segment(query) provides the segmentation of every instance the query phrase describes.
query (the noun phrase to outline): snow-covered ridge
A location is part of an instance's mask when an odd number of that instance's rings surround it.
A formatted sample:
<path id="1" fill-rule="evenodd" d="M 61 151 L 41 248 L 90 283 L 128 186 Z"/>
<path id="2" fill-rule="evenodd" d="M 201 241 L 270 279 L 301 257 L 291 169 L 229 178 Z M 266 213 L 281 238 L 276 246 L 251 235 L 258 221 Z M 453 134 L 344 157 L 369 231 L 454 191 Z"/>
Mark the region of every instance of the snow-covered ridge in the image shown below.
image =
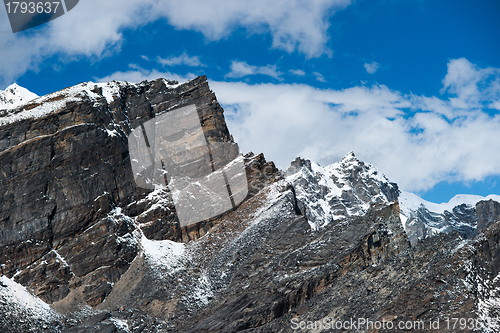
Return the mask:
<path id="1" fill-rule="evenodd" d="M 2 111 L 1 97 L 0 93 L 0 126 L 13 123 L 25 119 L 36 119 L 57 111 L 65 107 L 68 102 L 76 101 L 88 98 L 95 104 L 102 103 L 103 97 L 108 105 L 119 97 L 121 89 L 127 87 L 137 87 L 139 84 L 123 81 L 114 81 L 102 83 L 95 83 L 89 81 L 40 97 L 33 94 L 36 98 L 29 100 L 24 100 L 14 107 Z M 181 83 L 173 84 L 170 80 L 163 79 L 164 83 L 171 89 L 183 84 Z"/>
<path id="2" fill-rule="evenodd" d="M 490 200 L 500 202 L 500 196 L 494 194 L 484 197 L 477 195 L 457 195 L 448 202 L 438 204 L 427 201 L 412 193 L 399 190 L 396 184 L 392 183 L 372 165 L 358 160 L 351 151 L 339 162 L 323 167 L 304 159 L 298 158 L 292 162 L 290 167 L 285 174 L 285 178 L 294 188 L 301 209 L 307 218 L 312 229 L 316 230 L 334 221 L 344 219 L 351 216 L 363 216 L 373 204 L 388 203 L 395 200 L 399 200 L 401 223 L 410 241 L 413 245 L 426 238 L 441 233 L 449 233 L 456 229 L 462 237 L 471 238 L 477 233 L 478 223 L 475 207 L 478 202 Z"/>
<path id="3" fill-rule="evenodd" d="M 35 93 L 33 93 L 27 89 L 20 86 L 15 83 L 9 86 L 3 91 L 0 90 L 0 110 L 7 109 L 12 109 L 24 104 L 38 97 Z"/>
<path id="4" fill-rule="evenodd" d="M 477 195 L 457 194 L 450 201 L 438 204 L 427 201 L 421 198 L 416 194 L 404 191 L 401 191 L 399 198 L 401 213 L 408 217 L 411 212 L 417 210 L 422 205 L 430 211 L 438 214 L 442 214 L 446 211 L 452 211 L 454 207 L 464 204 L 471 206 L 475 206 L 478 202 L 483 201 L 492 200 L 500 202 L 500 195 L 496 195 L 492 194 L 485 197 Z"/>
<path id="5" fill-rule="evenodd" d="M 58 314 L 50 308 L 48 304 L 44 302 L 40 299 L 30 294 L 26 289 L 26 288 L 10 279 L 5 276 L 0 276 L 0 302 L 1 306 L 9 307 L 12 314 L 18 314 L 15 316 L 19 318 L 26 317 L 48 321 L 58 317 Z"/>
<path id="6" fill-rule="evenodd" d="M 333 221 L 343 219 L 347 217 L 364 215 L 372 204 L 390 202 L 396 199 L 399 192 L 396 184 L 392 183 L 372 165 L 359 161 L 351 151 L 339 162 L 323 167 L 309 161 L 298 158 L 293 162 L 285 174 L 286 179 L 294 188 L 297 199 L 304 205 L 305 214 L 311 226 L 315 230 Z"/>
<path id="7" fill-rule="evenodd" d="M 148 239 L 142 234 L 141 242 L 145 258 L 152 267 L 157 270 L 158 274 L 172 274 L 184 267 L 185 243 L 179 243 L 168 240 L 163 240 L 161 241 Z"/>
<path id="8" fill-rule="evenodd" d="M 427 201 L 412 193 L 402 191 L 398 199 L 400 204 L 400 215 L 402 223 L 412 245 L 424 239 L 440 233 L 448 233 L 454 230 L 458 231 L 461 236 L 465 238 L 472 238 L 478 233 L 478 217 L 476 211 L 476 204 L 481 201 L 493 200 L 500 203 L 500 196 L 492 194 L 485 197 L 477 195 L 468 195 L 460 194 L 455 196 L 448 202 L 438 204 Z"/>

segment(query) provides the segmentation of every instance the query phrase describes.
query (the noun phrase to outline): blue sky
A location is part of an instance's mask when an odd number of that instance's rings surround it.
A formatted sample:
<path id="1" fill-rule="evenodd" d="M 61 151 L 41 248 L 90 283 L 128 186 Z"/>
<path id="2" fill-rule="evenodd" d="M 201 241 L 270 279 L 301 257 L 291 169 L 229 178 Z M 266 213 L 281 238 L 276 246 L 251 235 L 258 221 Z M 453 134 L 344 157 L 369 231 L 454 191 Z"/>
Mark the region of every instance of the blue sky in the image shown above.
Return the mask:
<path id="1" fill-rule="evenodd" d="M 5 11 L 0 11 L 0 90 L 14 81 L 41 96 L 84 81 L 126 80 L 134 82 L 162 77 L 183 81 L 201 75 L 207 75 L 211 86 L 225 110 L 229 128 L 243 151 L 264 152 L 267 158 L 285 169 L 298 154 L 324 165 L 337 161 L 352 149 L 361 160 L 374 164 L 403 189 L 412 191 L 433 202 L 447 201 L 457 193 L 486 195 L 500 193 L 500 8 L 500 2 L 491 0 L 477 1 L 445 0 L 358 0 L 270 1 L 162 0 L 81 0 L 78 6 L 64 16 L 45 25 L 12 35 Z"/>

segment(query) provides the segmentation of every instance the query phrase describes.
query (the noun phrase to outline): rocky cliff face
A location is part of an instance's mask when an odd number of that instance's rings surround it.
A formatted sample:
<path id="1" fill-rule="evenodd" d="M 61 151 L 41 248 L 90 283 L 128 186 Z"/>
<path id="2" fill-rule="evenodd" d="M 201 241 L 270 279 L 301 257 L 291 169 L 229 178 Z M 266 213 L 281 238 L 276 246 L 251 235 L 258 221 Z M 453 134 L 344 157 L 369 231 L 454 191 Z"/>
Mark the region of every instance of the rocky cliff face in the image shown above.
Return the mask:
<path id="1" fill-rule="evenodd" d="M 491 199 L 487 201 L 482 201 L 477 204 L 475 209 L 477 218 L 478 219 L 477 226 L 477 232 L 482 232 L 493 222 L 497 219 L 500 214 L 500 203 Z"/>
<path id="2" fill-rule="evenodd" d="M 38 99 L 26 105 L 10 111 L 8 116 L 1 118 L 0 145 L 0 186 L 2 190 L 0 220 L 0 251 L 1 273 L 32 289 L 42 300 L 51 303 L 64 299 L 71 291 L 79 290 L 84 304 L 94 306 L 102 302 L 112 289 L 112 285 L 127 269 L 139 251 L 139 245 L 122 238 L 140 229 L 148 238 L 178 241 L 196 238 L 209 228 L 205 223 L 182 229 L 178 226 L 171 198 L 165 191 L 146 192 L 137 187 L 132 174 L 127 144 L 127 136 L 131 130 L 157 114 L 176 106 L 193 103 L 197 106 L 206 138 L 210 142 L 232 142 L 223 118 L 222 111 L 203 76 L 182 85 L 164 80 L 143 83 L 137 85 L 113 82 L 106 84 L 84 83 Z"/>
<path id="3" fill-rule="evenodd" d="M 454 206 L 437 214 L 425 206 L 408 205 L 396 184 L 392 183 L 373 166 L 358 160 L 351 152 L 341 161 L 325 168 L 298 157 L 286 172 L 281 172 L 262 155 L 248 154 L 244 157 L 249 196 L 235 208 L 215 217 L 187 227 L 180 227 L 171 194 L 167 188 L 141 189 L 134 182 L 126 139 L 131 131 L 157 115 L 183 105 L 195 103 L 207 142 L 235 145 L 224 121 L 222 109 L 203 76 L 183 84 L 162 80 L 137 84 L 114 82 L 103 84 L 86 83 L 40 98 L 12 110 L 0 120 L 0 270 L 0 329 L 15 332 L 293 332 L 345 331 L 376 332 L 374 328 L 359 325 L 359 319 L 383 323 L 425 323 L 423 328 L 412 327 L 411 331 L 450 332 L 444 318 L 463 318 L 473 322 L 478 331 L 500 331 L 495 319 L 498 309 L 500 204 L 493 200 Z M 359 326 L 335 330 L 333 324 L 352 320 Z M 430 321 L 440 320 L 440 326 L 430 330 Z"/>

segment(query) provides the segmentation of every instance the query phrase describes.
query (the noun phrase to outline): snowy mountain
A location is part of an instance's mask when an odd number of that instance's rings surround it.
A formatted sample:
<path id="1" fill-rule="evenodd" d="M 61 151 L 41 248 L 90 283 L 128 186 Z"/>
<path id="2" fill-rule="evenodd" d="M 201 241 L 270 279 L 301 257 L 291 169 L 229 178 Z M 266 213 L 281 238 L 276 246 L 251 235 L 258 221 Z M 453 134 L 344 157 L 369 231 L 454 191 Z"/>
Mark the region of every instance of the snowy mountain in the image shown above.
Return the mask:
<path id="1" fill-rule="evenodd" d="M 491 200 L 490 206 L 500 202 L 500 195 L 490 195 L 486 197 L 475 195 L 455 195 L 449 202 L 438 204 L 427 201 L 410 192 L 402 191 L 398 199 L 400 204 L 401 220 L 411 242 L 414 246 L 419 241 L 442 232 L 448 233 L 454 230 L 458 231 L 461 236 L 465 238 L 473 238 L 482 227 L 478 225 L 479 219 L 476 209 L 476 205 L 484 206 Z"/>
<path id="2" fill-rule="evenodd" d="M 408 217 L 411 213 L 413 211 L 417 210 L 420 206 L 424 206 L 428 210 L 438 214 L 442 214 L 446 211 L 452 211 L 454 207 L 464 204 L 468 206 L 475 206 L 479 201 L 494 200 L 500 202 L 500 195 L 496 195 L 492 194 L 485 197 L 477 195 L 469 195 L 459 194 L 454 196 L 450 201 L 438 204 L 427 201 L 421 198 L 417 195 L 413 193 L 405 191 L 401 191 L 399 198 L 401 213 Z"/>
<path id="3" fill-rule="evenodd" d="M 372 165 L 358 160 L 351 151 L 339 162 L 324 167 L 298 157 L 285 173 L 286 179 L 294 188 L 300 206 L 313 230 L 317 230 L 327 225 L 333 221 L 366 214 L 371 205 L 378 204 L 387 204 L 395 200 L 399 201 L 401 222 L 412 245 L 416 244 L 426 238 L 442 233 L 449 233 L 455 230 L 464 238 L 473 238 L 481 228 L 476 210 L 476 204 L 490 200 L 499 204 L 500 200 L 500 195 L 490 195 L 486 197 L 475 195 L 456 195 L 449 202 L 438 204 L 427 201 L 410 192 L 399 191 L 397 184 L 393 183 Z"/>
<path id="4" fill-rule="evenodd" d="M 39 96 L 31 92 L 27 89 L 20 86 L 15 83 L 6 88 L 4 91 L 0 91 L 0 110 L 5 109 L 12 109 L 24 104 L 38 97 Z"/>

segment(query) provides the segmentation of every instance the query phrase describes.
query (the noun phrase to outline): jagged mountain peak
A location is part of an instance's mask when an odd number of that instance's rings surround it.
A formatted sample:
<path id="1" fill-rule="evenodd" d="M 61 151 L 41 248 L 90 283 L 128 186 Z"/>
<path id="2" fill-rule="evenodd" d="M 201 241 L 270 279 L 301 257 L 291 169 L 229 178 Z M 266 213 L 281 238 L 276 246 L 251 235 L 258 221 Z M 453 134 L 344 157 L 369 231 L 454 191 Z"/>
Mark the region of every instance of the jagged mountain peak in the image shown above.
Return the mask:
<path id="1" fill-rule="evenodd" d="M 119 98 L 123 90 L 131 89 L 140 92 L 141 89 L 152 82 L 157 82 L 162 84 L 168 89 L 172 90 L 183 84 L 178 82 L 165 79 L 159 79 L 151 82 L 145 81 L 138 83 L 133 83 L 126 81 L 114 81 L 99 83 L 90 81 L 78 84 L 44 96 L 39 97 L 25 89 L 30 95 L 19 102 L 11 104 L 6 110 L 2 111 L 2 92 L 0 92 L 0 126 L 17 122 L 26 119 L 36 119 L 58 111 L 65 108 L 68 103 L 89 100 L 95 107 L 106 103 L 109 105 L 117 98 Z"/>
<path id="2" fill-rule="evenodd" d="M 416 244 L 424 239 L 442 233 L 449 233 L 455 230 L 464 238 L 472 238 L 490 224 L 497 209 L 496 205 L 500 200 L 500 196 L 496 195 L 485 196 L 456 194 L 449 202 L 438 204 L 427 201 L 413 193 L 402 191 L 375 167 L 358 159 L 352 151 L 339 161 L 325 167 L 297 156 L 285 173 L 285 178 L 293 186 L 302 210 L 313 230 L 321 228 L 333 221 L 366 214 L 372 205 L 382 203 L 386 204 L 395 200 L 399 201 L 401 223 L 412 245 Z M 484 217 L 479 217 L 475 207 L 480 202 L 484 203 L 482 210 Z M 492 204 L 487 204 L 487 200 L 493 200 Z"/>
<path id="3" fill-rule="evenodd" d="M 345 163 L 354 162 L 359 162 L 359 161 L 356 157 L 354 151 L 351 151 L 345 155 L 342 159 L 341 162 Z"/>
<path id="4" fill-rule="evenodd" d="M 0 89 L 0 110 L 7 110 L 15 108 L 28 102 L 38 97 L 38 96 L 27 89 L 22 87 L 15 83 L 13 83 L 4 90 L 2 92 Z"/>
<path id="5" fill-rule="evenodd" d="M 392 183 L 371 164 L 365 163 L 356 158 L 352 150 L 340 161 L 324 167 L 305 159 L 297 157 L 286 171 L 285 176 L 288 182 L 292 184 L 310 225 L 315 230 L 326 225 L 335 220 L 343 219 L 350 216 L 358 216 L 366 213 L 372 204 L 387 203 L 397 199 L 399 191 L 396 184 Z"/>

